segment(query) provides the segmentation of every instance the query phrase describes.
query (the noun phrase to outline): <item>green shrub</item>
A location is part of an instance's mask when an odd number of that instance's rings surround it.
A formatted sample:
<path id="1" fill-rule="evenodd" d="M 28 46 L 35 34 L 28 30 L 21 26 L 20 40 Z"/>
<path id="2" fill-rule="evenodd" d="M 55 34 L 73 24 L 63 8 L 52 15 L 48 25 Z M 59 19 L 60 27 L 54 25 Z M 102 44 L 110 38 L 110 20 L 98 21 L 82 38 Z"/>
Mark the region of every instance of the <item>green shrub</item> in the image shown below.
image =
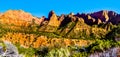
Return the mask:
<path id="1" fill-rule="evenodd" d="M 71 56 L 72 57 L 88 57 L 88 54 L 85 52 L 78 52 L 80 53 L 76 53 Z"/>
<path id="2" fill-rule="evenodd" d="M 70 55 L 70 53 L 68 49 L 66 48 L 59 48 L 61 49 L 54 48 L 56 49 L 52 49 L 45 57 L 69 57 Z"/>

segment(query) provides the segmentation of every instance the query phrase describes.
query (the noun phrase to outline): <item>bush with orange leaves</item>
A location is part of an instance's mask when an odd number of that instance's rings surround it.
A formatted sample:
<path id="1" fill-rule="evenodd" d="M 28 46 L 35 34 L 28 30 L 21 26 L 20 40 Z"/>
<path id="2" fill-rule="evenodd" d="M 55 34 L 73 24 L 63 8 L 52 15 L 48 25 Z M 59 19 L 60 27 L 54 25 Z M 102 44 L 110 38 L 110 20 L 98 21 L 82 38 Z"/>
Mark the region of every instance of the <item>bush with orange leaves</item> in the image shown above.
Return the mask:
<path id="1" fill-rule="evenodd" d="M 3 41 L 8 41 L 14 43 L 12 44 L 17 44 L 18 43 L 22 46 L 26 48 L 33 47 L 33 48 L 48 47 L 52 48 L 57 47 L 62 47 L 75 46 L 75 45 L 80 46 L 85 46 L 90 44 L 92 42 L 90 40 L 86 40 L 74 39 L 60 38 L 48 38 L 45 36 L 40 36 L 33 34 L 18 33 L 12 33 L 8 32 L 5 36 L 2 37 Z"/>

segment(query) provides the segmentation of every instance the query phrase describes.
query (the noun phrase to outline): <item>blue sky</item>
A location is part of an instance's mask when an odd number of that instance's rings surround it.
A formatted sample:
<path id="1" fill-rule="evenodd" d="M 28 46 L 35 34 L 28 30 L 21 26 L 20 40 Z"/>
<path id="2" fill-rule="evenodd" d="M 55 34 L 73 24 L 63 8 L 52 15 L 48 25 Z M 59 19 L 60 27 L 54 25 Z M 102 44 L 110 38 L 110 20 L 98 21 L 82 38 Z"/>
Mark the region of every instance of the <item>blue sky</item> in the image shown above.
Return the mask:
<path id="1" fill-rule="evenodd" d="M 0 0 L 0 12 L 4 12 L 10 9 L 17 10 L 21 9 L 22 10 L 27 11 L 25 12 L 30 12 L 32 15 L 40 17 L 42 16 L 46 16 L 46 18 L 50 10 L 54 10 L 57 15 L 64 14 L 69 14 L 70 12 L 77 13 L 77 12 L 82 13 L 87 13 L 103 10 L 110 10 L 120 13 L 120 1 L 118 0 Z"/>

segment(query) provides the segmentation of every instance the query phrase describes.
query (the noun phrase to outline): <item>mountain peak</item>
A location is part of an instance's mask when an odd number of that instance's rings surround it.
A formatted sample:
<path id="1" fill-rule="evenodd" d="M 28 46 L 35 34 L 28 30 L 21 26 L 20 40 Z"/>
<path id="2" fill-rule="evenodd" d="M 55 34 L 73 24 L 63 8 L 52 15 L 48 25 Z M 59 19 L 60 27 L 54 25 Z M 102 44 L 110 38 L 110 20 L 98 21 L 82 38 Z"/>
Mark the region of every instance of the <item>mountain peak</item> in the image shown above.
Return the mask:
<path id="1" fill-rule="evenodd" d="M 49 18 L 49 22 L 48 25 L 53 26 L 59 26 L 59 21 L 57 16 L 54 11 L 50 11 L 49 13 L 48 20 Z"/>
<path id="2" fill-rule="evenodd" d="M 56 13 L 52 10 L 49 12 L 48 19 L 50 19 L 50 17 L 54 14 Z"/>

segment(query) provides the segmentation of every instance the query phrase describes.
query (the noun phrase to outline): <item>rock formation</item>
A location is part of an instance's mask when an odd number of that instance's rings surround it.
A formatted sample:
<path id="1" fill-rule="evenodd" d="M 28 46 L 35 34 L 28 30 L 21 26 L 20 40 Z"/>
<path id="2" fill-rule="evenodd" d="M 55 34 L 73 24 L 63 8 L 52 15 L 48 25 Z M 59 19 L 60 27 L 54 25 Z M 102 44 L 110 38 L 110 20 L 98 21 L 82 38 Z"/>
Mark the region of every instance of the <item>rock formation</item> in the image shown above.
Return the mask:
<path id="1" fill-rule="evenodd" d="M 53 12 L 55 11 L 51 11 L 49 14 L 48 18 L 50 19 L 48 25 L 53 26 L 57 26 L 58 28 L 59 24 L 59 21 L 57 15 Z"/>

